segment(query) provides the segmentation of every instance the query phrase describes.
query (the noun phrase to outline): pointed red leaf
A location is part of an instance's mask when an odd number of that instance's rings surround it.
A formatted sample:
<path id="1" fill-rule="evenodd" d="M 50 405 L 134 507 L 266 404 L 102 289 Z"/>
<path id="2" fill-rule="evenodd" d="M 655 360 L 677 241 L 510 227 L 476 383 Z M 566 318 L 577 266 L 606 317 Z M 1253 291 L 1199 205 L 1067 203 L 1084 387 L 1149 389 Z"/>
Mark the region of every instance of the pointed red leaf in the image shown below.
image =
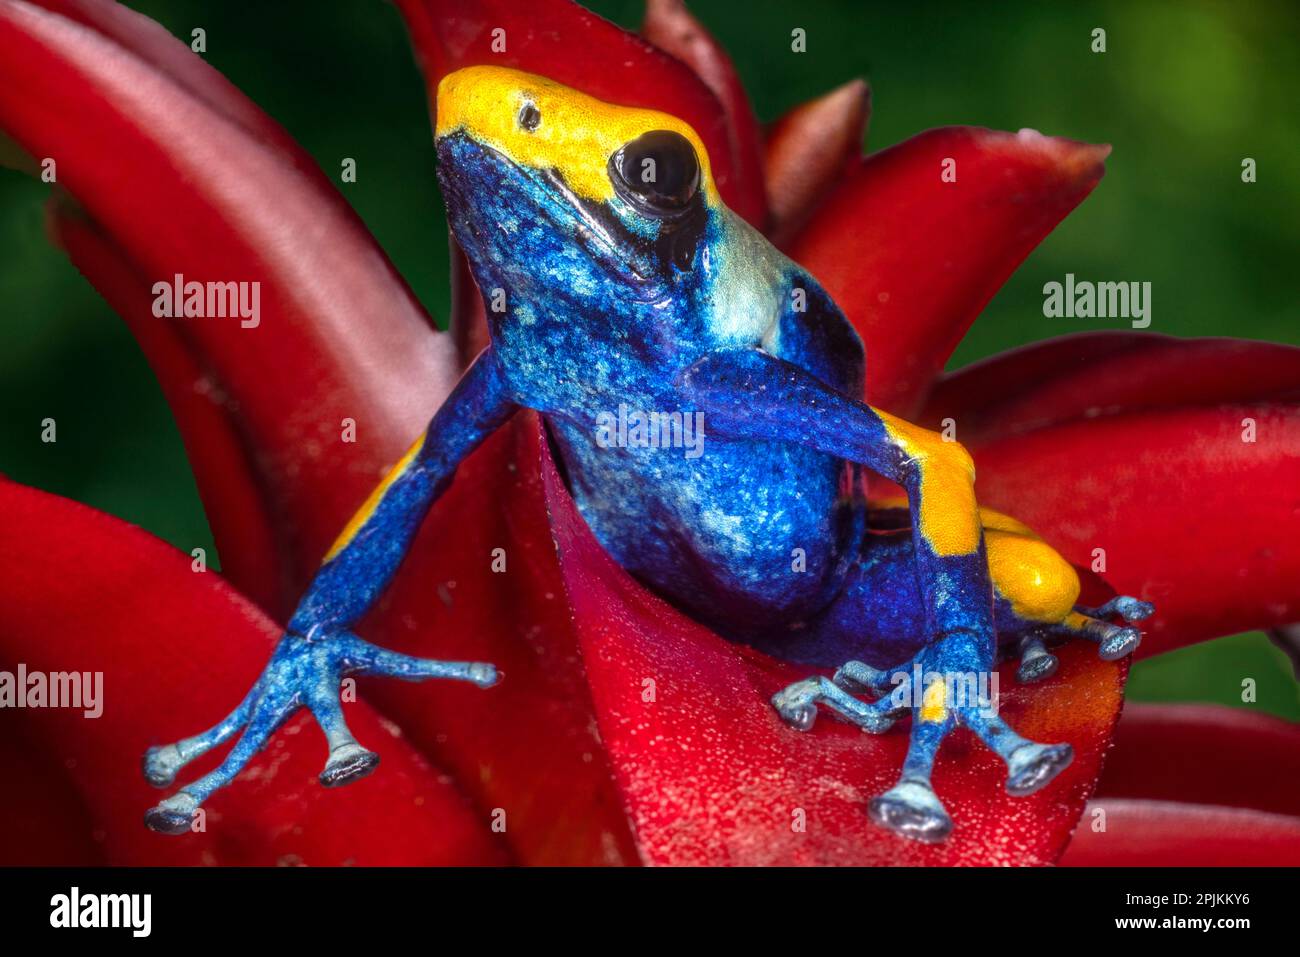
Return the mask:
<path id="1" fill-rule="evenodd" d="M 864 80 L 855 79 L 825 94 L 793 108 L 772 124 L 765 133 L 764 164 L 769 212 L 769 236 L 774 243 L 783 247 L 793 238 L 840 182 L 861 161 L 870 109 L 870 89 Z"/>
<path id="2" fill-rule="evenodd" d="M 1015 134 L 974 128 L 952 127 L 928 131 L 869 158 L 826 199 L 790 245 L 789 254 L 812 272 L 844 310 L 863 337 L 869 359 L 868 399 L 899 415 L 911 415 L 967 328 L 1019 263 L 1098 183 L 1109 148 L 1048 137 L 1027 129 Z M 956 181 L 944 181 L 945 167 L 955 171 Z"/>
<path id="3" fill-rule="evenodd" d="M 1072 841 L 1059 862 L 1063 866 L 1152 867 L 1275 867 L 1300 865 L 1300 818 L 1249 810 L 1184 803 L 1111 798 L 1091 802 Z M 1091 821 L 1105 821 L 1105 831 L 1094 831 Z M 1105 812 L 1104 819 L 1097 816 L 1098 809 Z"/>
<path id="4" fill-rule="evenodd" d="M 730 151 L 740 168 L 751 172 L 745 181 L 762 185 L 763 175 L 760 129 L 746 90 L 727 53 L 710 33 L 689 11 L 684 0 L 648 0 L 641 33 L 651 43 L 689 65 L 721 103 L 727 122 Z M 761 228 L 767 219 L 766 212 L 760 206 L 757 213 L 743 215 Z M 746 197 L 746 202 L 756 204 L 763 202 L 765 195 Z"/>
<path id="5" fill-rule="evenodd" d="M 753 164 L 758 155 L 746 156 L 733 151 L 725 109 L 707 85 L 685 64 L 635 35 L 567 0 L 533 0 L 525 5 L 501 0 L 398 0 L 425 77 L 432 110 L 440 78 L 464 66 L 491 64 L 512 67 L 539 74 L 609 102 L 659 110 L 681 118 L 695 129 L 708 151 L 714 177 L 724 201 L 741 216 L 760 225 L 764 216 L 762 170 Z"/>
<path id="6" fill-rule="evenodd" d="M 0 738 L 17 738 L 64 769 L 89 816 L 71 815 L 64 828 L 92 828 L 90 836 L 111 863 L 150 864 L 214 863 L 399 864 L 497 863 L 504 859 L 490 833 L 486 814 L 475 811 L 364 705 L 347 705 L 353 731 L 383 754 L 384 765 L 371 779 L 338 791 L 322 789 L 316 782 L 327 749 L 318 731 L 297 740 L 308 723 L 302 718 L 288 725 L 233 787 L 210 799 L 206 832 L 172 839 L 146 830 L 141 817 L 161 793 L 147 786 L 138 768 L 147 746 L 181 738 L 211 724 L 236 704 L 266 660 L 279 628 L 211 572 L 192 572 L 190 558 L 128 524 L 86 507 L 0 479 L 0 509 L 7 517 L 0 529 L 0 661 L 45 674 L 68 671 L 102 673 L 102 715 L 88 719 L 82 709 L 44 707 L 2 710 Z M 184 773 L 201 773 L 217 759 L 214 755 Z M 22 820 L 3 819 L 0 828 L 23 828 Z"/>
<path id="7" fill-rule="evenodd" d="M 1142 625 L 1147 635 L 1137 653 L 1140 658 L 1216 636 L 1296 622 L 1300 612 L 1300 406 L 1268 403 L 1130 413 L 1075 421 L 990 443 L 976 450 L 980 501 L 1026 522 L 1076 565 L 1092 566 L 1095 548 L 1105 549 L 1105 578 L 1117 591 L 1155 602 L 1157 615 Z"/>
<path id="8" fill-rule="evenodd" d="M 896 781 L 908 742 L 905 732 L 871 736 L 825 717 L 809 735 L 787 729 L 767 702 L 774 691 L 810 673 L 725 641 L 642 589 L 596 543 L 548 460 L 543 473 L 568 595 L 572 603 L 599 724 L 643 856 L 648 862 L 670 864 L 1038 864 L 1052 862 L 1063 847 L 1091 789 L 1120 704 L 1123 670 L 1077 644 L 1063 650 L 1061 670 L 1050 684 L 1016 687 L 1009 669 L 1000 672 L 1002 715 L 1024 735 L 1043 741 L 1069 741 L 1076 749 L 1075 761 L 1052 786 L 1028 798 L 1012 798 L 1004 791 L 1005 765 L 961 731 L 941 752 L 933 782 L 957 824 L 951 838 L 942 845 L 924 845 L 899 839 L 868 822 L 864 803 Z"/>
<path id="9" fill-rule="evenodd" d="M 1053 383 L 1057 378 L 1074 374 L 1078 369 L 1104 363 L 1110 358 L 1138 354 L 1153 347 L 1165 337 L 1151 333 L 1109 330 L 1092 333 L 1078 333 L 1054 337 L 1002 352 L 941 376 L 933 383 L 915 420 L 933 426 L 950 416 L 958 420 L 963 444 L 970 445 L 1002 436 L 1012 430 L 999 427 L 997 417 L 992 409 Z"/>
<path id="10" fill-rule="evenodd" d="M 108 293 L 138 334 L 170 396 L 201 389 L 225 410 L 182 414 L 180 424 L 239 443 L 254 460 L 232 464 L 246 502 L 261 481 L 261 509 L 251 509 L 241 529 L 225 521 L 215 531 L 237 577 L 262 593 L 265 563 L 242 564 L 240 542 L 258 541 L 266 515 L 276 519 L 274 568 L 290 568 L 274 610 L 284 613 L 352 508 L 423 424 L 455 378 L 451 341 L 433 334 L 426 315 L 349 207 L 304 153 L 245 101 L 182 45 L 142 18 L 106 14 L 103 2 L 74 5 L 83 19 L 114 19 L 112 35 L 18 0 L 0 1 L 0 126 L 31 155 L 56 157 L 60 186 L 76 199 L 102 240 L 70 241 L 80 266 Z M 238 319 L 159 319 L 140 308 L 152 299 L 151 285 L 177 274 L 196 281 L 260 282 L 260 324 L 246 329 Z M 357 442 L 343 445 L 344 418 L 356 421 Z M 192 430 L 186 440 L 192 450 L 204 439 Z M 232 519 L 238 508 L 218 509 Z"/>
<path id="11" fill-rule="evenodd" d="M 221 560 L 223 575 L 243 588 L 245 594 L 264 609 L 282 609 L 285 604 L 284 583 L 290 576 L 275 538 L 276 524 L 252 456 L 245 447 L 235 405 L 205 370 L 175 327 L 151 316 L 150 283 L 90 220 L 66 203 L 52 204 L 48 228 L 82 273 L 120 316 L 136 318 L 130 327 L 156 375 L 178 426 Z"/>
<path id="12" fill-rule="evenodd" d="M 287 133 L 241 93 L 236 87 L 155 21 L 121 4 L 102 0 L 25 0 L 29 6 L 41 8 L 92 30 L 167 76 L 210 109 L 268 145 L 290 151 L 286 159 L 302 162 L 304 170 L 314 170 L 315 166 L 297 147 Z"/>
<path id="13" fill-rule="evenodd" d="M 962 442 L 970 447 L 1004 436 L 1078 418 L 1166 407 L 1170 408 L 1283 398 L 1300 393 L 1300 348 L 1274 343 L 1225 338 L 1186 339 L 1147 333 L 1121 331 L 1080 334 L 1056 338 L 995 356 L 941 378 L 928 398 L 920 420 L 932 425 L 949 416 L 955 420 Z"/>
<path id="14" fill-rule="evenodd" d="M 1097 790 L 1098 799 L 1133 798 L 1250 808 L 1300 818 L 1300 724 L 1241 708 L 1199 704 L 1128 704 L 1123 713 Z"/>

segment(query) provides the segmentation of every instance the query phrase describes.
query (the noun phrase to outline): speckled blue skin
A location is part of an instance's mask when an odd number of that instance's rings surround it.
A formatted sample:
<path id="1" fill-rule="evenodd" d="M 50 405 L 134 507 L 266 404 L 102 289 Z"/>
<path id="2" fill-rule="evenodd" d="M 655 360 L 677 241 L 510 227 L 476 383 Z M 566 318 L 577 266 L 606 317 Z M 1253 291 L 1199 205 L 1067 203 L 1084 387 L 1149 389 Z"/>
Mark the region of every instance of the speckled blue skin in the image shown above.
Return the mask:
<path id="1" fill-rule="evenodd" d="M 811 729 L 819 703 L 870 732 L 883 731 L 909 709 L 914 717 L 910 750 L 898 785 L 868 806 L 874 820 L 904 836 L 925 841 L 943 840 L 953 825 L 929 784 L 939 742 L 959 723 L 969 727 L 1008 761 L 1008 791 L 1022 795 L 1043 786 L 1070 761 L 1070 747 L 1027 742 L 985 707 L 960 704 L 929 711 L 891 701 L 891 670 L 988 675 L 999 654 L 998 639 L 1036 656 L 1042 649 L 1039 624 L 1019 619 L 991 585 L 983 542 L 968 554 L 938 555 L 918 529 L 918 466 L 890 442 L 881 418 L 861 401 L 865 361 L 859 337 L 815 280 L 722 206 L 700 206 L 690 228 L 673 233 L 617 196 L 605 203 L 579 200 L 552 173 L 523 168 L 460 132 L 439 138 L 439 174 L 451 221 L 487 302 L 503 290 L 505 309 L 489 315 L 491 342 L 432 421 L 417 454 L 403 466 L 355 535 L 325 564 L 305 595 L 268 670 L 242 707 L 207 734 L 149 752 L 145 769 L 152 782 L 167 785 L 181 765 L 246 726 L 244 736 L 221 769 L 163 802 L 146 819 L 151 827 L 176 834 L 186 829 L 198 804 L 230 779 L 289 712 L 306 703 L 325 726 L 332 750 L 324 783 L 343 783 L 370 771 L 378 758 L 352 741 L 337 708 L 337 681 L 350 669 L 412 677 L 455 677 L 487 686 L 495 677 L 489 664 L 427 662 L 381 651 L 347 633 L 390 580 L 428 509 L 451 480 L 457 464 L 520 406 L 542 413 L 574 500 L 598 539 L 617 561 L 650 587 L 722 634 L 793 660 L 839 668 L 833 679 L 811 678 L 782 691 L 772 702 L 794 728 Z M 599 417 L 620 409 L 704 414 L 704 454 L 692 459 L 680 448 L 610 447 L 597 440 Z M 910 513 L 871 513 L 862 492 L 867 469 L 893 479 L 909 492 Z M 1135 603 L 1098 610 L 1135 619 L 1150 610 Z M 806 297 L 804 310 L 794 307 L 796 289 Z"/>

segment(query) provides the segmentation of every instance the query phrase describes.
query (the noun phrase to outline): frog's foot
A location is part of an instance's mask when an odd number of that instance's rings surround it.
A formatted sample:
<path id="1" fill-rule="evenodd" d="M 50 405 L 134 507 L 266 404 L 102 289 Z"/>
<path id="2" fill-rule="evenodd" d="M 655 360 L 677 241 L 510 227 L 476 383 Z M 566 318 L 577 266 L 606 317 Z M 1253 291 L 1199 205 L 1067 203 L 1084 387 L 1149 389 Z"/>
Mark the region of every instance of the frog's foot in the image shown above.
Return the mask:
<path id="1" fill-rule="evenodd" d="M 1144 620 L 1154 613 L 1154 607 L 1149 603 L 1127 596 L 1120 596 L 1095 609 L 1080 607 L 1065 616 L 1064 620 L 1050 629 L 1053 634 L 1069 637 L 1082 637 L 1097 644 L 1099 657 L 1108 661 L 1118 660 L 1131 654 L 1140 644 L 1141 632 L 1131 624 Z M 1122 626 L 1110 623 L 1104 618 L 1118 616 L 1126 623 Z"/>
<path id="2" fill-rule="evenodd" d="M 1019 683 L 1032 683 L 1044 680 L 1055 673 L 1059 663 L 1057 657 L 1047 650 L 1042 635 L 1036 631 L 1020 638 L 1019 647 L 1020 658 L 1016 676 Z"/>
<path id="3" fill-rule="evenodd" d="M 818 704 L 824 704 L 840 716 L 871 732 L 884 731 L 901 711 L 912 710 L 912 727 L 908 753 L 897 785 L 868 802 L 867 812 L 874 822 L 906 838 L 931 843 L 946 839 L 954 825 L 931 784 L 931 772 L 941 742 L 956 726 L 966 726 L 1003 759 L 1007 767 L 1006 791 L 1016 797 L 1030 794 L 1045 786 L 1073 760 L 1069 744 L 1041 744 L 1021 737 L 996 714 L 996 697 L 989 699 L 991 664 L 984 666 L 983 642 L 961 633 L 941 639 L 899 668 L 886 673 L 853 661 L 839 670 L 833 679 L 813 678 L 795 683 L 772 698 L 780 716 L 800 731 L 812 728 Z M 876 691 L 883 695 L 874 702 L 861 702 L 853 692 Z M 920 690 L 910 686 L 918 665 L 927 684 Z"/>
<path id="4" fill-rule="evenodd" d="M 219 767 L 153 807 L 145 816 L 145 825 L 164 834 L 181 834 L 191 829 L 200 806 L 213 793 L 230 782 L 291 715 L 304 705 L 310 709 L 326 736 L 330 751 L 319 781 L 325 787 L 338 787 L 370 774 L 379 763 L 379 756 L 358 744 L 346 725 L 338 697 L 338 685 L 343 675 L 360 674 L 393 676 L 411 680 L 446 678 L 467 681 L 481 687 L 490 687 L 498 678 L 491 664 L 441 661 L 411 657 L 386 650 L 345 633 L 311 641 L 294 634 L 283 637 L 265 670 L 239 707 L 209 731 L 172 744 L 148 749 L 142 765 L 146 779 L 157 787 L 169 787 L 182 767 L 243 730 L 243 734 Z"/>
<path id="5" fill-rule="evenodd" d="M 1002 625 L 1010 636 L 1009 657 L 1019 656 L 1017 682 L 1030 683 L 1044 680 L 1056 672 L 1058 659 L 1048 649 L 1048 642 L 1058 643 L 1067 638 L 1084 638 L 1098 644 L 1098 655 L 1106 661 L 1117 660 L 1131 654 L 1141 642 L 1141 632 L 1132 624 L 1142 621 L 1154 613 L 1154 607 L 1149 603 L 1127 596 L 1119 596 L 1096 608 L 1076 606 L 1066 611 L 1061 620 L 1052 622 L 1015 620 L 1003 620 Z M 1119 626 L 1103 619 L 1119 617 L 1126 623 Z"/>
<path id="6" fill-rule="evenodd" d="M 1095 608 L 1077 606 L 1076 610 L 1093 618 L 1103 619 L 1118 616 L 1128 623 L 1132 623 L 1142 621 L 1154 614 L 1155 609 L 1153 604 L 1130 596 L 1117 596 L 1104 604 Z"/>
<path id="7" fill-rule="evenodd" d="M 1013 796 L 1026 796 L 1049 784 L 1072 761 L 1073 751 L 1069 744 L 1042 744 L 1020 737 L 1006 722 L 986 708 L 978 706 L 941 706 L 931 691 L 927 690 L 925 703 L 914 709 L 912 734 L 902 774 L 895 787 L 868 802 L 868 814 L 875 823 L 905 838 L 930 843 L 943 841 L 953 829 L 953 822 L 931 785 L 930 776 L 939 745 L 954 727 L 964 724 L 1003 759 L 1007 766 L 1006 791 Z"/>
<path id="8" fill-rule="evenodd" d="M 892 727 L 900 710 L 886 697 L 871 703 L 863 701 L 853 695 L 866 691 L 883 691 L 889 684 L 887 675 L 861 662 L 851 661 L 840 668 L 831 679 L 819 676 L 795 682 L 773 696 L 771 702 L 782 719 L 791 727 L 800 731 L 809 731 L 815 724 L 818 704 L 823 704 L 840 717 L 871 733 L 882 733 Z"/>
<path id="9" fill-rule="evenodd" d="M 868 802 L 868 813 L 872 821 L 900 836 L 926 843 L 940 843 L 951 833 L 953 822 L 932 789 L 928 779 L 910 779 L 903 777 L 892 789 Z"/>

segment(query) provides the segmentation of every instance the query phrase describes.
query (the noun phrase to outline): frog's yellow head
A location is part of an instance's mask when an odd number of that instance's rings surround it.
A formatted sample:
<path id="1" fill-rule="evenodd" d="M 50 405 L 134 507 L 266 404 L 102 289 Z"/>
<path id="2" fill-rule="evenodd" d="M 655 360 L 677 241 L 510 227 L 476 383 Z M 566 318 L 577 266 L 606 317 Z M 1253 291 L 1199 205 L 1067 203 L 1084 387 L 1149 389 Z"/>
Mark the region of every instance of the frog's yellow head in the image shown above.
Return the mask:
<path id="1" fill-rule="evenodd" d="M 666 283 L 688 281 L 713 214 L 721 209 L 704 147 L 694 130 L 678 118 L 656 111 L 610 105 L 548 79 L 503 67 L 477 66 L 454 72 L 442 80 L 437 95 L 436 136 L 440 178 L 451 224 L 483 283 L 486 273 L 496 274 L 492 284 L 521 292 L 524 285 L 537 286 L 542 265 L 553 270 L 554 285 L 572 284 L 585 274 L 591 282 L 633 284 L 639 298 L 661 295 Z"/>
<path id="2" fill-rule="evenodd" d="M 708 206 L 718 202 L 706 151 L 696 132 L 684 121 L 661 112 L 609 104 L 540 76 L 502 67 L 474 66 L 451 73 L 440 82 L 437 95 L 436 139 L 460 132 L 522 168 L 557 173 L 577 197 L 594 202 L 609 202 L 624 187 L 643 199 L 682 200 L 687 191 L 698 189 Z"/>

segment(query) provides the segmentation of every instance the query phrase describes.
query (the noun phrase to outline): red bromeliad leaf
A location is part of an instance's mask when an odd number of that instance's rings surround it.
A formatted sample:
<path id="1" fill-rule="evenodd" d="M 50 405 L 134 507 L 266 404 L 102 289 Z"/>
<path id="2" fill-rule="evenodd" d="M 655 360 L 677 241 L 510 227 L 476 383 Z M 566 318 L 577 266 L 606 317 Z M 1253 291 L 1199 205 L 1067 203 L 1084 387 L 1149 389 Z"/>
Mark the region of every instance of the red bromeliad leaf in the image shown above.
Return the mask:
<path id="1" fill-rule="evenodd" d="M 870 109 L 870 89 L 862 79 L 855 79 L 815 99 L 794 108 L 775 121 L 766 132 L 764 147 L 764 165 L 769 213 L 769 235 L 774 244 L 784 247 L 802 227 L 839 183 L 861 160 Z"/>
<path id="2" fill-rule="evenodd" d="M 160 794 L 145 783 L 138 767 L 146 746 L 181 738 L 215 722 L 239 701 L 267 658 L 279 629 L 214 574 L 191 571 L 190 558 L 127 524 L 86 507 L 0 479 L 0 509 L 7 518 L 0 529 L 0 658 L 9 669 L 24 664 L 28 672 L 102 672 L 101 716 L 88 719 L 82 709 L 48 707 L 3 711 L 4 738 L 18 739 L 65 771 L 87 813 L 72 815 L 60 826 L 73 829 L 87 825 L 106 862 L 129 864 L 344 864 L 501 863 L 505 858 L 489 832 L 487 813 L 477 813 L 364 705 L 348 705 L 349 720 L 360 739 L 383 752 L 384 765 L 374 777 L 339 791 L 322 789 L 316 781 L 327 750 L 318 731 L 309 732 L 314 742 L 296 740 L 308 721 L 292 721 L 233 787 L 213 798 L 207 809 L 207 831 L 177 839 L 146 831 L 141 816 Z M 182 773 L 198 774 L 215 764 L 215 754 Z M 4 818 L 5 829 L 27 827 L 21 819 Z"/>
<path id="3" fill-rule="evenodd" d="M 727 122 L 730 152 L 739 168 L 748 172 L 747 183 L 763 184 L 763 165 L 760 129 L 746 90 L 727 53 L 700 22 L 688 11 L 684 0 L 648 0 L 641 33 L 651 43 L 689 65 L 721 103 Z M 747 197 L 739 212 L 761 228 L 764 224 L 764 216 L 754 217 L 748 205 L 764 202 L 766 193 Z"/>
<path id="4" fill-rule="evenodd" d="M 150 284 L 94 225 L 66 202 L 53 203 L 49 218 L 50 232 L 85 276 L 120 316 L 136 318 L 130 327 L 155 372 L 183 437 L 187 455 L 222 561 L 223 575 L 242 586 L 246 595 L 264 609 L 275 610 L 284 604 L 283 583 L 289 572 L 279 564 L 284 557 L 277 546 L 269 502 L 241 436 L 235 407 L 204 369 L 172 324 L 152 318 Z"/>
<path id="5" fill-rule="evenodd" d="M 1300 621 L 1300 406 L 1264 403 L 1182 409 L 1161 409 L 1079 420 L 990 443 L 976 450 L 980 502 L 1012 514 L 1035 529 L 1076 565 L 1092 566 L 1095 548 L 1105 549 L 1105 578 L 1117 591 L 1155 602 L 1157 614 L 1142 626 L 1149 633 L 1136 654 L 1143 657 L 1216 636 Z"/>
<path id="6" fill-rule="evenodd" d="M 934 425 L 946 416 L 959 417 L 962 444 L 975 444 L 985 436 L 998 437 L 996 425 L 984 409 L 998 404 L 1007 396 L 1016 397 L 1053 382 L 1062 375 L 1069 375 L 1080 367 L 1153 347 L 1162 336 L 1128 331 L 1103 331 L 1059 336 L 1000 353 L 941 376 L 930 387 L 916 422 Z"/>
<path id="7" fill-rule="evenodd" d="M 542 464 L 546 495 L 602 735 L 645 861 L 672 864 L 1048 864 L 1060 853 L 1091 790 L 1120 705 L 1124 669 L 1098 660 L 1093 649 L 1076 644 L 1063 650 L 1061 672 L 1046 686 L 1015 687 L 1011 669 L 1000 671 L 1002 715 L 1025 736 L 1044 741 L 1067 741 L 1075 747 L 1076 760 L 1049 788 L 1028 798 L 1011 798 L 1004 792 L 1005 767 L 994 754 L 959 731 L 941 753 L 933 782 L 957 824 L 950 840 L 932 847 L 900 839 L 868 822 L 865 801 L 895 784 L 908 743 L 904 732 L 872 737 L 825 716 L 809 735 L 787 729 L 767 702 L 773 693 L 810 672 L 726 642 L 646 591 L 610 559 L 587 529 L 549 459 Z"/>
<path id="8" fill-rule="evenodd" d="M 303 170 L 314 170 L 314 165 L 295 146 L 293 139 L 224 77 L 156 22 L 120 4 L 94 0 L 27 0 L 29 6 L 38 7 L 97 32 L 167 76 L 208 107 L 268 145 L 289 150 L 285 159 L 303 161 Z"/>
<path id="9" fill-rule="evenodd" d="M 1266 714 L 1257 714 L 1243 708 L 1195 704 L 1129 704 L 1122 715 L 1097 791 L 1098 799 L 1130 798 L 1247 808 L 1300 818 L 1300 725 Z"/>
<path id="10" fill-rule="evenodd" d="M 213 432 L 247 450 L 231 465 L 243 489 L 229 500 L 216 534 L 237 578 L 263 593 L 266 558 L 244 565 L 239 545 L 266 533 L 242 524 L 233 502 L 261 488 L 262 504 L 245 522 L 259 525 L 270 515 L 278 551 L 273 567 L 287 568 L 273 612 L 284 613 L 349 513 L 420 428 L 455 379 L 451 341 L 432 334 L 427 317 L 350 208 L 306 156 L 211 69 L 141 16 L 106 13 L 102 2 L 71 7 L 88 25 L 18 0 L 0 0 L 0 126 L 31 155 L 57 157 L 60 182 L 95 224 L 79 236 L 84 268 L 136 329 L 169 396 L 200 390 L 223 410 L 183 410 L 180 423 L 191 451 Z M 260 324 L 247 329 L 237 320 L 161 320 L 140 308 L 152 299 L 152 284 L 180 274 L 190 281 L 260 282 Z M 344 446 L 340 441 L 345 418 L 356 422 L 357 442 Z M 100 32 L 93 24 L 111 20 L 111 33 Z M 169 333 L 141 327 L 167 325 Z"/>
<path id="11" fill-rule="evenodd" d="M 1155 334 L 1118 331 L 1065 336 L 1004 353 L 943 377 L 932 390 L 920 419 L 933 426 L 946 417 L 955 418 L 962 443 L 972 447 L 1013 434 L 1079 418 L 1165 407 L 1173 408 L 1282 399 L 1300 394 L 1300 348 L 1273 343 L 1225 338 L 1187 339 Z"/>
<path id="12" fill-rule="evenodd" d="M 441 77 L 462 67 L 485 64 L 508 66 L 539 74 L 609 102 L 660 110 L 681 118 L 696 130 L 708 151 L 717 186 L 725 202 L 748 221 L 761 225 L 765 216 L 762 174 L 757 149 L 747 155 L 734 151 L 726 110 L 707 85 L 686 65 L 641 38 L 567 0 L 533 0 L 525 5 L 503 0 L 397 0 L 408 27 L 427 83 L 431 109 Z"/>
<path id="13" fill-rule="evenodd" d="M 928 131 L 870 157 L 828 197 L 788 248 L 789 255 L 814 273 L 864 337 L 868 358 L 868 400 L 904 417 L 911 415 L 974 318 L 1023 259 L 1098 183 L 1109 148 L 1049 137 L 1027 130 L 1014 134 L 974 128 L 952 127 Z M 944 182 L 945 160 L 953 160 L 955 181 Z"/>
<path id="14" fill-rule="evenodd" d="M 1243 809 L 1184 803 L 1111 798 L 1091 802 L 1074 837 L 1059 862 L 1063 866 L 1145 867 L 1150 866 L 1210 867 L 1300 866 L 1300 818 Z M 1092 829 L 1092 821 L 1105 821 L 1105 831 Z"/>
<path id="15" fill-rule="evenodd" d="M 29 753 L 20 737 L 10 732 L 17 719 L 0 723 L 0 765 L 5 769 L 5 786 L 0 789 L 0 867 L 29 866 L 97 866 L 106 863 L 100 845 L 96 843 L 94 821 L 68 777 L 66 770 L 49 756 Z M 9 669 L 9 665 L 0 658 L 0 666 Z"/>
<path id="16" fill-rule="evenodd" d="M 1095 796 L 1060 864 L 1071 866 L 1278 866 L 1300 864 L 1300 725 L 1240 708 L 1189 704 L 1168 705 L 1128 704 L 1118 725 Z M 1097 809 L 1105 811 L 1105 832 L 1091 829 Z"/>

